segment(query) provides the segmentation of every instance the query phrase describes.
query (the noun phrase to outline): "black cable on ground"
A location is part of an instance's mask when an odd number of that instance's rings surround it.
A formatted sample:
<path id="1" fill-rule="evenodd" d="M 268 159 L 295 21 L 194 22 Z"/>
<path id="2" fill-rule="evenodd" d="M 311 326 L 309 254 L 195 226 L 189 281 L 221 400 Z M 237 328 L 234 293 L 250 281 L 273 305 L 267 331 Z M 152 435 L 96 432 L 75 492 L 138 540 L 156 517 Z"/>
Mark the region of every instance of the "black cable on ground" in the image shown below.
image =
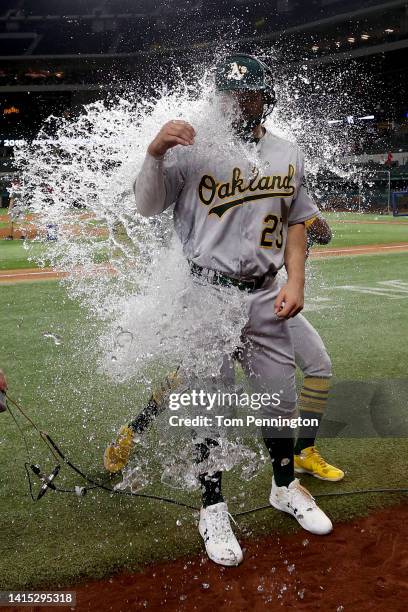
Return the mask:
<path id="1" fill-rule="evenodd" d="M 333 497 L 359 494 L 380 493 L 408 493 L 408 488 L 379 488 L 375 489 L 360 489 L 348 491 L 327 492 L 325 493 L 315 494 L 312 496 L 316 498 L 333 496 Z M 269 504 L 267 505 L 261 506 L 248 510 L 243 511 L 238 513 L 232 513 L 232 516 L 236 517 L 241 516 L 259 511 L 274 508 Z"/>
<path id="2" fill-rule="evenodd" d="M 92 486 L 86 487 L 82 487 L 85 491 L 98 488 L 112 494 L 116 494 L 147 499 L 184 507 L 191 510 L 197 511 L 201 508 L 169 498 L 150 494 L 136 493 L 115 489 L 105 485 L 110 479 L 103 481 L 98 481 L 93 479 L 87 475 L 70 461 L 64 454 L 59 447 L 47 433 L 40 430 L 36 425 L 17 403 L 6 395 L 7 399 L 11 402 L 30 423 L 39 434 L 41 439 L 46 445 L 54 458 L 59 458 L 76 473 Z M 343 496 L 360 494 L 381 493 L 408 493 L 408 488 L 385 488 L 359 489 L 348 491 L 339 491 L 319 493 L 314 495 L 315 498 Z M 232 516 L 237 517 L 272 508 L 270 504 L 232 514 Z M 9 411 L 24 441 L 28 458 L 30 459 L 30 455 L 26 438 L 18 422 L 9 405 L 7 405 Z M 32 483 L 28 467 L 30 463 L 25 462 L 24 466 L 28 478 L 30 495 L 34 502 L 38 500 L 33 496 Z M 53 489 L 57 492 L 71 493 L 76 494 L 76 489 L 61 489 L 54 486 Z"/>

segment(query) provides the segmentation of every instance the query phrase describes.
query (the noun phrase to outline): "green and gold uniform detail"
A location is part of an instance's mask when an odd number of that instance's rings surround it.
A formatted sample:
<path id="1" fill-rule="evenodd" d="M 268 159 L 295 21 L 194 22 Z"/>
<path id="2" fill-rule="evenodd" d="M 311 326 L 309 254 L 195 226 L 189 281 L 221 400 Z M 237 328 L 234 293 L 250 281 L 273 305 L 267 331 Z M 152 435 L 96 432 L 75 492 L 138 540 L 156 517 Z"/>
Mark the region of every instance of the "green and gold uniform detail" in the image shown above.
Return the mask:
<path id="1" fill-rule="evenodd" d="M 299 407 L 301 411 L 306 411 L 312 413 L 323 414 L 325 410 L 328 398 L 330 383 L 330 378 L 305 377 L 300 396 Z"/>
<path id="2" fill-rule="evenodd" d="M 283 221 L 282 216 L 278 218 L 275 214 L 270 214 L 265 217 L 263 222 L 265 226 L 261 234 L 260 245 L 262 248 L 266 248 L 270 249 L 274 248 L 281 249 L 283 245 Z"/>
<path id="3" fill-rule="evenodd" d="M 276 174 L 274 175 L 259 176 L 259 170 L 254 168 L 254 175 L 247 183 L 242 176 L 242 171 L 239 167 L 235 167 L 232 172 L 232 176 L 231 180 L 223 183 L 218 181 L 210 174 L 203 175 L 199 183 L 198 190 L 198 195 L 200 200 L 204 205 L 209 207 L 209 215 L 214 214 L 220 218 L 229 210 L 243 204 L 267 198 L 292 197 L 295 191 L 295 187 L 291 184 L 295 174 L 295 167 L 289 163 L 287 175 Z M 227 202 L 210 207 L 215 198 L 219 200 L 233 198 Z"/>
<path id="4" fill-rule="evenodd" d="M 296 144 L 281 138 L 266 130 L 258 142 L 244 147 L 238 141 L 235 146 L 227 147 L 223 141 L 214 144 L 198 142 L 191 147 L 177 146 L 167 152 L 163 159 L 156 159 L 147 154 L 134 186 L 137 209 L 145 216 L 159 214 L 172 205 L 175 230 L 187 259 L 197 265 L 237 279 L 250 280 L 278 270 L 284 265 L 284 253 L 289 227 L 304 222 L 318 214 L 318 210 L 308 191 L 304 178 L 304 157 Z"/>

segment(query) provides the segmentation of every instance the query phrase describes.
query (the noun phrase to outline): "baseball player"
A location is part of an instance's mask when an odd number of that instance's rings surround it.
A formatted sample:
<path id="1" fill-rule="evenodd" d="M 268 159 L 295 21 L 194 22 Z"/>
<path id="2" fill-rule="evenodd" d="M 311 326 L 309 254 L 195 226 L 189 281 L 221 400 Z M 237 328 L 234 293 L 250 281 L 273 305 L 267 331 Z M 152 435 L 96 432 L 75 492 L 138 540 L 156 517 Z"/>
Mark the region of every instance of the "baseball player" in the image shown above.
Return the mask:
<path id="1" fill-rule="evenodd" d="M 294 465 L 296 473 L 307 473 L 319 479 L 330 481 L 338 481 L 344 479 L 344 471 L 326 462 L 316 448 L 315 441 L 320 423 L 326 407 L 327 403 L 332 373 L 331 368 L 331 361 L 321 337 L 315 329 L 301 313 L 288 321 L 294 345 L 296 365 L 301 369 L 304 377 L 303 383 L 298 404 L 300 416 L 304 419 L 317 419 L 319 425 L 312 427 L 300 427 L 295 447 Z M 315 243 L 320 244 L 326 244 L 330 242 L 332 236 L 330 228 L 323 217 L 317 215 L 305 223 L 307 231 L 308 249 Z"/>
<path id="2" fill-rule="evenodd" d="M 313 419 L 318 421 L 318 425 L 300 428 L 295 446 L 294 464 L 296 472 L 309 474 L 320 479 L 330 481 L 338 481 L 344 478 L 344 471 L 331 465 L 324 460 L 316 448 L 315 443 L 321 419 L 326 409 L 332 373 L 331 361 L 323 341 L 317 331 L 301 313 L 288 320 L 294 348 L 296 365 L 302 372 L 304 380 L 298 403 L 299 411 L 303 419 Z M 134 436 L 143 434 L 151 424 L 166 408 L 170 393 L 178 388 L 182 381 L 181 373 L 173 372 L 168 375 L 163 383 L 152 394 L 145 408 L 129 423 L 122 427 L 115 441 L 107 447 L 104 457 L 104 465 L 109 472 L 114 473 L 124 469 L 128 462 L 134 447 Z M 325 219 L 319 214 L 305 222 L 307 233 L 307 254 L 314 243 L 321 244 L 328 244 L 333 236 Z M 235 377 L 233 360 L 229 360 L 230 371 L 223 373 L 232 385 Z M 276 277 L 281 288 L 285 285 L 286 278 L 283 268 Z M 239 360 L 240 350 L 234 353 L 233 358 Z M 205 448 L 204 455 L 208 454 Z"/>
<path id="3" fill-rule="evenodd" d="M 237 138 L 253 142 L 260 162 L 258 167 L 238 153 L 239 148 L 229 154 L 200 157 L 194 146 L 195 128 L 183 120 L 170 121 L 162 127 L 149 145 L 142 167 L 134 183 L 136 208 L 144 216 L 158 215 L 174 203 L 174 225 L 193 276 L 203 282 L 230 286 L 245 293 L 248 318 L 242 333 L 241 363 L 254 389 L 272 393 L 277 389 L 282 390 L 280 407 L 270 407 L 270 414 L 290 418 L 296 414 L 295 362 L 293 344 L 288 321 L 303 309 L 306 242 L 305 223 L 319 212 L 307 191 L 304 181 L 303 157 L 296 145 L 273 135 L 262 126 L 266 116 L 272 112 L 275 102 L 271 70 L 255 56 L 237 54 L 226 58 L 216 66 L 216 89 L 232 101 L 239 112 L 232 126 Z M 272 506 L 295 517 L 303 528 L 315 534 L 328 534 L 332 529 L 332 523 L 313 498 L 294 476 L 294 440 L 289 431 L 281 435 L 263 427 L 263 436 L 273 463 L 273 475 L 270 502 Z M 242 550 L 231 528 L 227 505 L 221 494 L 221 474 L 201 475 L 204 491 L 199 527 L 209 557 L 218 564 L 237 565 L 242 561 Z M 280 288 L 275 275 L 284 264 L 287 271 L 287 282 Z M 210 439 L 201 446 L 208 447 L 218 442 Z"/>

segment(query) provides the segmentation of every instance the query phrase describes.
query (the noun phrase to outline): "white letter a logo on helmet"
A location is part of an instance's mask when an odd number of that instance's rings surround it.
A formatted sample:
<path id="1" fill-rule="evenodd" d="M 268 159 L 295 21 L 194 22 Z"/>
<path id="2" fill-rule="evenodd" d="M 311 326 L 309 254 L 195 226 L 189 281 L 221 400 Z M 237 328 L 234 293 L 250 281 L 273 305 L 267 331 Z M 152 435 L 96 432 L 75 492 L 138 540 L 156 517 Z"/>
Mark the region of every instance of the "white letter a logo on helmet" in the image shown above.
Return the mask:
<path id="1" fill-rule="evenodd" d="M 238 65 L 237 62 L 234 62 L 230 64 L 230 71 L 227 75 L 227 79 L 241 80 L 244 76 L 247 71 L 247 67 L 245 66 Z"/>

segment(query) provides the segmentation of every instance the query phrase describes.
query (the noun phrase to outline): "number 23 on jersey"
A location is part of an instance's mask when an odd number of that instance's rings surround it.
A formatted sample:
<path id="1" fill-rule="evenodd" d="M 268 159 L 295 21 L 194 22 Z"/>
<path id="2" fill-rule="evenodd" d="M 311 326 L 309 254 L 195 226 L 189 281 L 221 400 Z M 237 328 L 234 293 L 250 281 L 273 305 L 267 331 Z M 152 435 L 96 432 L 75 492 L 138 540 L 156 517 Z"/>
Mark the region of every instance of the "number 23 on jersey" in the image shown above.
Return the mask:
<path id="1" fill-rule="evenodd" d="M 283 222 L 282 217 L 278 217 L 272 214 L 268 214 L 263 221 L 264 227 L 261 233 L 260 244 L 261 248 L 267 248 L 271 249 L 274 248 L 281 249 L 283 244 Z"/>

